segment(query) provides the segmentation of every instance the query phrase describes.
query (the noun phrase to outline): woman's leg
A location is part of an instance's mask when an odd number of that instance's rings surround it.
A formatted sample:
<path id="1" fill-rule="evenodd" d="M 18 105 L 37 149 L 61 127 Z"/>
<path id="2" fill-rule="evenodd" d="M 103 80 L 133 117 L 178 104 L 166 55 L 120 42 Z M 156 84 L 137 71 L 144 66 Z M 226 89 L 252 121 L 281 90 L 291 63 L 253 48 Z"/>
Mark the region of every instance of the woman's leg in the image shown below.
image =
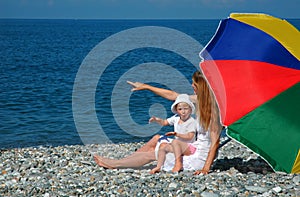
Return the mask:
<path id="1" fill-rule="evenodd" d="M 188 147 L 188 144 L 179 140 L 175 139 L 174 139 L 171 144 L 174 152 L 175 160 L 175 164 L 172 170 L 172 172 L 179 172 L 183 167 L 183 163 L 182 158 L 183 160 L 183 155 L 190 155 L 191 153 Z"/>
<path id="2" fill-rule="evenodd" d="M 157 143 L 160 137 L 160 135 L 156 135 L 152 137 L 147 143 L 137 150 L 135 151 L 138 152 L 150 152 L 154 151 Z"/>
<path id="3" fill-rule="evenodd" d="M 140 167 L 151 162 L 156 160 L 155 155 L 155 148 L 158 141 L 160 137 L 160 135 L 155 135 L 144 145 L 135 152 L 132 154 L 122 159 L 110 159 L 102 157 L 98 155 L 94 155 L 94 159 L 95 161 L 99 166 L 111 169 L 116 168 L 131 168 Z"/>
<path id="4" fill-rule="evenodd" d="M 94 159 L 97 164 L 102 167 L 111 169 L 118 168 L 135 168 L 140 167 L 153 161 L 155 161 L 155 155 L 154 151 L 152 152 L 136 152 L 122 159 L 111 159 L 102 157 L 98 155 L 94 155 Z"/>

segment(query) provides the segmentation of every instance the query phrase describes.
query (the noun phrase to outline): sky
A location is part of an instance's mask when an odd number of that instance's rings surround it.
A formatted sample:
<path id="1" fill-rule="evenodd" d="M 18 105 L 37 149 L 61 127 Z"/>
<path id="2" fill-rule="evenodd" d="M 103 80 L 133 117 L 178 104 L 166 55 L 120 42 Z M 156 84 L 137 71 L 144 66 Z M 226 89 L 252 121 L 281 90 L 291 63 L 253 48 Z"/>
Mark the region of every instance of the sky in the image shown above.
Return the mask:
<path id="1" fill-rule="evenodd" d="M 234 12 L 261 13 L 266 13 L 281 18 L 300 18 L 300 0 L 0 0 L 0 18 L 22 18 L 45 19 L 219 19 L 228 17 L 230 13 Z"/>

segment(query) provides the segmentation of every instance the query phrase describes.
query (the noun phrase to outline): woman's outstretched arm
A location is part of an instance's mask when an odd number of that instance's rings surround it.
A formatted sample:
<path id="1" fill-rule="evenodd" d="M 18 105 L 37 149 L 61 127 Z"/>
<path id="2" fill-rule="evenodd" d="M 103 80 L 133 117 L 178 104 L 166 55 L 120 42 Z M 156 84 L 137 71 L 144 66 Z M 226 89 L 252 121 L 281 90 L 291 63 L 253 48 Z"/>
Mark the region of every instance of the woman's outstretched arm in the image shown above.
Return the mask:
<path id="1" fill-rule="evenodd" d="M 174 91 L 162 88 L 155 87 L 150 85 L 138 82 L 135 82 L 127 81 L 127 83 L 133 86 L 132 91 L 147 90 L 151 91 L 156 94 L 162 97 L 173 101 L 177 99 L 178 93 Z"/>

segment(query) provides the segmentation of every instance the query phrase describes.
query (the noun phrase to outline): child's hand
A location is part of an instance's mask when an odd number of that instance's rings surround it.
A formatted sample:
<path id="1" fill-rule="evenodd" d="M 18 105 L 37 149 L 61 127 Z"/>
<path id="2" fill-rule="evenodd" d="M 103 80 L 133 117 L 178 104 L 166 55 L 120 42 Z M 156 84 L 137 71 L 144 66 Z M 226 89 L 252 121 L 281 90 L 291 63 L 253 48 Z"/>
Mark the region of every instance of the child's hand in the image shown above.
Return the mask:
<path id="1" fill-rule="evenodd" d="M 164 126 L 168 125 L 168 121 L 164 119 L 159 118 L 154 116 L 153 116 L 149 119 L 149 123 L 154 122 L 156 122 L 162 126 Z"/>
<path id="2" fill-rule="evenodd" d="M 153 116 L 149 119 L 149 123 L 151 123 L 155 121 L 155 122 L 159 122 L 161 119 L 157 117 Z"/>

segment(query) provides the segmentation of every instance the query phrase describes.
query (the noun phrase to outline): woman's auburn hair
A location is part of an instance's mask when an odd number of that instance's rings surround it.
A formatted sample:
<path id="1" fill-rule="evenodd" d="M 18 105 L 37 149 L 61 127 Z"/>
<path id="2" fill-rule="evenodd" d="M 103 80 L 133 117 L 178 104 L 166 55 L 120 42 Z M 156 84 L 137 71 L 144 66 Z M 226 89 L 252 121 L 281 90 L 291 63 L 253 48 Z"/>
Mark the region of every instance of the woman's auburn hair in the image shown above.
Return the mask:
<path id="1" fill-rule="evenodd" d="M 199 118 L 200 124 L 204 129 L 206 131 L 210 130 L 212 125 L 213 126 L 217 122 L 211 120 L 215 120 L 220 118 L 214 116 L 218 116 L 217 110 L 218 111 L 214 95 L 211 90 L 209 85 L 202 73 L 200 71 L 196 71 L 193 75 L 192 77 L 195 86 L 196 86 L 197 90 L 196 95 L 197 93 L 197 112 L 196 112 Z"/>

